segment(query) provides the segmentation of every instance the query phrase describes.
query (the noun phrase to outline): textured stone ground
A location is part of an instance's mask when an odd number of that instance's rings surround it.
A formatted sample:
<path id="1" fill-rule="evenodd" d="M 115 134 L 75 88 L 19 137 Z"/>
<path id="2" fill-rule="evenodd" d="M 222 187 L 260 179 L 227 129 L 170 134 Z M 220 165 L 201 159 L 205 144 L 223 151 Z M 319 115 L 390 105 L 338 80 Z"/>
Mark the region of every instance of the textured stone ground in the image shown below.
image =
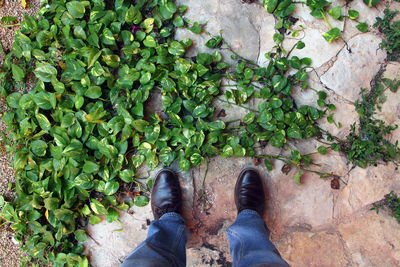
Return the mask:
<path id="1" fill-rule="evenodd" d="M 400 173 L 390 164 L 362 169 L 348 164 L 344 156 L 335 151 L 323 156 L 315 156 L 315 161 L 321 164 L 321 169 L 341 176 L 340 190 L 332 190 L 329 181 L 312 174 L 304 175 L 300 186 L 292 181 L 293 169 L 287 176 L 281 172 L 282 162 L 274 161 L 274 171 L 268 172 L 262 164 L 256 166 L 265 181 L 269 196 L 265 219 L 272 233 L 272 239 L 285 259 L 293 266 L 400 266 L 400 224 L 384 212 L 377 214 L 370 210 L 371 204 L 381 199 L 392 190 L 400 192 Z M 378 48 L 382 36 L 371 26 L 368 33 L 359 33 L 353 21 L 338 22 L 330 21 L 333 25 L 343 30 L 347 46 L 340 40 L 329 44 L 321 37 L 328 29 L 325 23 L 310 16 L 308 7 L 297 4 L 294 15 L 299 19 L 294 28 L 304 25 L 305 29 L 300 36 L 307 46 L 302 50 L 294 51 L 293 55 L 312 58 L 314 70 L 310 72 L 309 86 L 327 92 L 329 101 L 337 106 L 334 117 L 344 125 L 339 129 L 322 118 L 320 125 L 338 137 L 346 137 L 352 123 L 359 118 L 352 103 L 358 98 L 361 87 L 370 88 L 370 82 L 379 70 L 385 70 L 384 77 L 400 78 L 400 62 L 386 62 L 386 53 Z M 235 220 L 236 212 L 233 200 L 233 190 L 237 176 L 243 167 L 254 165 L 253 159 L 243 158 L 212 158 L 209 163 L 206 184 L 207 204 L 201 201 L 201 188 L 205 165 L 179 174 L 184 191 L 184 216 L 192 233 L 187 252 L 188 266 L 231 266 L 225 230 Z M 225 40 L 242 56 L 263 65 L 267 62 L 263 54 L 272 48 L 275 20 L 259 3 L 246 4 L 239 0 L 181 0 L 177 2 L 189 6 L 187 16 L 191 21 L 207 22 L 206 29 L 215 35 L 222 29 Z M 89 238 L 85 244 L 93 266 L 118 266 L 129 253 L 145 238 L 152 215 L 150 206 L 142 208 L 133 207 L 129 213 L 121 213 L 121 224 L 103 222 L 88 228 Z M 376 16 L 382 16 L 385 6 L 400 10 L 400 4 L 392 1 L 381 2 L 376 8 L 369 8 L 360 0 L 354 0 L 348 6 L 360 12 L 360 20 L 373 24 Z M 377 116 L 391 124 L 400 124 L 400 93 L 386 92 L 387 101 Z M 193 55 L 198 51 L 209 51 L 204 45 L 208 36 L 193 35 L 190 31 L 181 30 L 176 34 L 178 39 L 189 37 L 195 41 L 187 56 Z M 317 95 L 310 90 L 303 91 L 295 90 L 294 97 L 297 104 L 316 105 Z M 292 143 L 304 153 L 315 151 L 320 143 L 308 140 Z M 244 116 L 244 110 L 218 105 L 218 109 L 226 109 L 227 116 L 220 119 L 229 120 Z M 298 40 L 286 39 L 284 45 L 289 49 Z M 390 137 L 393 142 L 400 139 L 400 128 Z M 345 1 L 334 0 L 334 5 L 345 6 Z M 264 153 L 272 152 L 274 148 L 267 146 Z"/>
<path id="2" fill-rule="evenodd" d="M 268 172 L 262 163 L 257 167 L 264 179 L 269 195 L 267 212 L 264 218 L 272 232 L 272 239 L 285 259 L 293 266 L 400 266 L 400 225 L 386 213 L 377 214 L 370 210 L 371 204 L 382 199 L 390 190 L 400 191 L 400 173 L 390 164 L 364 169 L 347 164 L 345 156 L 331 151 L 328 155 L 315 157 L 315 161 L 321 164 L 321 169 L 341 176 L 340 190 L 332 190 L 329 181 L 312 174 L 304 175 L 300 186 L 292 181 L 293 169 L 287 176 L 281 172 L 282 162 L 274 162 L 274 171 Z M 292 55 L 312 57 L 314 70 L 310 74 L 309 86 L 327 92 L 329 101 L 337 106 L 334 118 L 344 125 L 339 129 L 322 119 L 320 124 L 336 136 L 345 137 L 349 132 L 351 124 L 359 119 L 352 103 L 358 98 L 361 87 L 370 88 L 370 82 L 379 70 L 386 70 L 384 76 L 390 78 L 400 78 L 399 62 L 385 62 L 386 52 L 379 49 L 382 35 L 370 26 L 369 33 L 360 33 L 352 21 L 341 22 L 335 21 L 330 22 L 343 30 L 348 47 L 340 40 L 329 44 L 320 36 L 329 29 L 324 22 L 310 16 L 308 7 L 297 4 L 294 16 L 299 18 L 294 28 L 304 25 L 306 30 L 299 36 L 307 44 L 303 50 L 295 51 Z M 188 266 L 229 266 L 231 262 L 225 230 L 235 220 L 236 212 L 233 200 L 233 190 L 237 176 L 243 167 L 255 165 L 251 159 L 235 158 L 226 159 L 214 158 L 209 163 L 206 184 L 207 203 L 201 202 L 201 185 L 206 166 L 195 168 L 190 172 L 181 175 L 185 193 L 184 216 L 192 233 L 187 252 Z M 266 62 L 264 55 L 273 45 L 272 36 L 274 32 L 275 20 L 258 3 L 246 4 L 238 0 L 181 0 L 180 3 L 188 6 L 187 17 L 193 21 L 207 22 L 206 29 L 215 35 L 222 29 L 225 40 L 241 55 L 262 65 Z M 110 225 L 105 222 L 89 228 L 92 238 L 86 242 L 94 266 L 117 266 L 131 250 L 145 238 L 148 227 L 146 219 L 152 219 L 150 207 L 140 208 L 134 207 L 131 214 L 123 214 L 124 231 L 116 232 L 111 231 L 120 228 L 119 224 Z M 373 24 L 377 16 L 382 16 L 385 7 L 399 8 L 399 3 L 384 2 L 373 8 L 369 8 L 360 0 L 353 0 L 348 7 L 360 11 L 360 20 Z M 391 124 L 400 124 L 400 94 L 386 92 L 387 102 L 378 116 Z M 180 30 L 177 34 L 178 39 L 189 37 L 194 40 L 194 45 L 187 55 L 194 55 L 198 51 L 209 51 L 204 45 L 208 36 L 193 35 L 189 30 Z M 295 99 L 298 104 L 316 105 L 317 95 L 313 92 L 296 90 Z M 316 141 L 298 141 L 293 145 L 305 153 L 315 151 L 320 144 Z M 219 105 L 220 109 L 226 109 L 227 116 L 221 119 L 230 120 L 244 115 L 244 110 Z M 286 39 L 284 45 L 289 49 L 298 40 Z M 400 129 L 390 137 L 392 141 L 400 140 Z M 333 1 L 335 5 L 345 6 L 345 1 Z M 274 149 L 266 146 L 265 153 Z"/>

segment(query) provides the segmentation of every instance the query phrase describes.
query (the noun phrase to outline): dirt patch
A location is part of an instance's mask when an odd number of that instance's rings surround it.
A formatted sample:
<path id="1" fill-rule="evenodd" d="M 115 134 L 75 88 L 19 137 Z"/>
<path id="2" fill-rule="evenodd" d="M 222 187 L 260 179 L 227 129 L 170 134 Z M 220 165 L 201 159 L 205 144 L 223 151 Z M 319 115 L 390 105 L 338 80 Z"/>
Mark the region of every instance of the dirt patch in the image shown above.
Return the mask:
<path id="1" fill-rule="evenodd" d="M 23 8 L 20 0 L 4 0 L 3 6 L 1 6 L 1 0 L 0 1 L 0 18 L 4 16 L 14 16 L 18 18 L 18 24 L 23 20 L 23 14 L 26 13 L 29 15 L 33 16 L 37 13 L 40 8 L 41 4 L 40 0 L 34 0 L 28 1 L 28 8 L 26 9 Z M 20 27 L 12 27 L 10 28 L 0 27 L 0 41 L 5 51 L 9 51 L 11 47 L 14 40 L 14 36 L 16 31 Z"/>
<path id="2" fill-rule="evenodd" d="M 20 266 L 20 258 L 25 255 L 20 250 L 20 246 L 14 239 L 15 234 L 10 227 L 10 224 L 6 224 L 2 225 L 3 222 L 0 219 L 0 266 Z M 6 200 L 10 200 L 13 196 L 13 194 L 8 187 L 9 183 L 13 184 L 15 181 L 14 171 L 11 166 L 9 160 L 9 154 L 7 154 L 2 143 L 0 141 L 0 195 L 4 196 Z M 39 0 L 33 0 L 28 3 L 28 9 L 23 9 L 20 0 L 9 1 L 9 0 L 4 1 L 4 5 L 1 5 L 1 0 L 0 1 L 0 18 L 4 16 L 14 16 L 18 18 L 18 23 L 23 20 L 23 14 L 33 15 L 37 13 L 41 5 Z M 14 38 L 15 33 L 20 27 L 5 28 L 0 26 L 0 41 L 4 51 L 8 52 L 11 48 Z M 4 99 L 0 100 L 0 131 L 5 133 L 6 127 L 1 121 L 1 119 L 4 109 Z"/>

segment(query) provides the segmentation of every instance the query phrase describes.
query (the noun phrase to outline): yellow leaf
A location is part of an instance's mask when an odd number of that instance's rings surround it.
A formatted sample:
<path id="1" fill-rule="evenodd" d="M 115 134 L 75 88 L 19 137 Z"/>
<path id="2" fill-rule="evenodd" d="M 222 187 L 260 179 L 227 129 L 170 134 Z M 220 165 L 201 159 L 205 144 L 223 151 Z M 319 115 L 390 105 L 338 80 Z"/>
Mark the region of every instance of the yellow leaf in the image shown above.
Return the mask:
<path id="1" fill-rule="evenodd" d="M 48 216 L 48 210 L 46 208 L 45 216 L 47 220 L 48 218 L 49 214 Z"/>
<path id="2" fill-rule="evenodd" d="M 67 66 L 66 65 L 64 62 L 59 61 L 57 62 L 61 69 L 64 70 L 65 70 Z"/>
<path id="3" fill-rule="evenodd" d="M 103 120 L 93 120 L 91 115 L 89 114 L 84 117 L 90 122 L 93 123 L 101 123 L 105 121 Z"/>
<path id="4" fill-rule="evenodd" d="M 25 9 L 27 8 L 27 0 L 21 0 L 22 7 Z"/>

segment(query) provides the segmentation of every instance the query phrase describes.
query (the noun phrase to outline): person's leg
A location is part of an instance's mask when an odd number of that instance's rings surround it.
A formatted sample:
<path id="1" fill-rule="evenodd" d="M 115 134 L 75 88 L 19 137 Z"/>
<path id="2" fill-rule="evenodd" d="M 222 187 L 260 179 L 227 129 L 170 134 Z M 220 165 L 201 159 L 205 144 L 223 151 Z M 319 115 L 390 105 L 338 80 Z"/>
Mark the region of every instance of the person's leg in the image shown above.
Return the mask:
<path id="1" fill-rule="evenodd" d="M 262 219 L 262 215 L 265 208 L 266 199 L 262 180 L 258 173 L 255 169 L 246 169 L 242 171 L 237 180 L 235 188 L 235 202 L 238 212 L 237 218 L 233 225 L 227 229 L 227 235 L 229 242 L 231 256 L 233 260 L 234 267 L 255 266 L 289 266 L 281 257 L 278 251 L 269 239 L 269 231 Z"/>
<path id="2" fill-rule="evenodd" d="M 281 257 L 278 251 L 269 239 L 270 232 L 258 213 L 253 210 L 247 209 L 240 212 L 235 222 L 227 230 L 227 235 L 229 242 L 231 256 L 235 267 L 258 265 L 265 266 L 289 266 Z"/>
<path id="3" fill-rule="evenodd" d="M 151 198 L 151 206 L 155 220 L 151 223 L 146 240 L 137 247 L 125 260 L 122 265 L 124 267 L 133 267 L 139 266 L 143 267 L 158 266 L 186 266 L 186 257 L 185 246 L 189 236 L 189 232 L 185 225 L 184 221 L 180 215 L 182 196 L 178 178 L 174 172 L 168 169 L 163 169 L 157 176 L 154 183 Z"/>
<path id="4" fill-rule="evenodd" d="M 182 218 L 178 213 L 171 212 L 162 215 L 160 219 L 152 222 L 150 226 L 146 240 L 139 245 L 125 260 L 121 267 L 146 266 L 144 267 L 155 266 L 185 266 L 186 262 L 186 255 L 185 246 L 189 236 L 189 232 Z"/>

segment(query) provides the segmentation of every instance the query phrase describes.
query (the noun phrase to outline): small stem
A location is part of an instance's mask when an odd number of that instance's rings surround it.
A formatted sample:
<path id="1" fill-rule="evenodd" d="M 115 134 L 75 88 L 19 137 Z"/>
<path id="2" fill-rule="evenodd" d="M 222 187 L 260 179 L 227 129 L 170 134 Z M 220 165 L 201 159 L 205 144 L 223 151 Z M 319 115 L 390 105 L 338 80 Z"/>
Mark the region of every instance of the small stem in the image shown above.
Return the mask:
<path id="1" fill-rule="evenodd" d="M 222 38 L 222 44 L 226 46 L 228 50 L 234 54 L 234 55 L 243 60 L 247 62 L 247 63 L 258 67 L 259 65 L 256 63 L 241 56 L 233 50 L 229 44 L 225 42 L 226 41 Z M 215 36 L 208 31 L 203 28 L 202 27 L 202 31 L 208 35 L 213 38 L 217 37 Z M 187 19 L 185 19 L 185 22 L 193 26 L 193 23 L 191 22 Z M 222 37 L 222 33 L 221 36 Z"/>
<path id="2" fill-rule="evenodd" d="M 281 160 L 285 159 L 283 158 L 287 159 L 291 159 L 291 158 L 286 156 L 280 155 L 276 155 L 262 154 L 258 154 L 260 155 L 255 155 L 255 157 L 270 158 Z"/>
<path id="3" fill-rule="evenodd" d="M 231 126 L 233 127 L 229 127 L 225 128 L 228 130 L 233 129 L 241 129 L 246 127 L 244 126 Z"/>
<path id="4" fill-rule="evenodd" d="M 226 124 L 237 122 L 241 120 L 242 119 L 234 119 L 236 120 L 225 121 L 225 125 Z"/>
<path id="5" fill-rule="evenodd" d="M 1 25 L 0 23 L 0 27 L 7 28 L 19 26 L 21 26 L 21 24 L 19 23 L 15 24 L 7 25 Z"/>
<path id="6" fill-rule="evenodd" d="M 317 171 L 304 168 L 297 165 L 289 161 L 283 160 L 281 160 L 288 164 L 298 169 L 298 170 L 302 170 L 302 171 L 314 173 L 320 175 L 325 175 L 329 173 L 324 173 Z M 329 175 L 331 175 L 330 173 Z"/>
<path id="7" fill-rule="evenodd" d="M 327 19 L 327 18 L 324 13 L 324 11 L 321 11 L 323 17 L 325 21 L 328 25 L 331 30 L 332 28 L 332 27 L 328 20 Z"/>
<path id="8" fill-rule="evenodd" d="M 215 98 L 216 100 L 226 103 L 233 105 L 235 105 L 245 109 L 249 110 L 253 112 L 258 112 L 258 111 L 245 106 L 241 106 L 243 105 L 233 103 L 219 98 Z"/>

